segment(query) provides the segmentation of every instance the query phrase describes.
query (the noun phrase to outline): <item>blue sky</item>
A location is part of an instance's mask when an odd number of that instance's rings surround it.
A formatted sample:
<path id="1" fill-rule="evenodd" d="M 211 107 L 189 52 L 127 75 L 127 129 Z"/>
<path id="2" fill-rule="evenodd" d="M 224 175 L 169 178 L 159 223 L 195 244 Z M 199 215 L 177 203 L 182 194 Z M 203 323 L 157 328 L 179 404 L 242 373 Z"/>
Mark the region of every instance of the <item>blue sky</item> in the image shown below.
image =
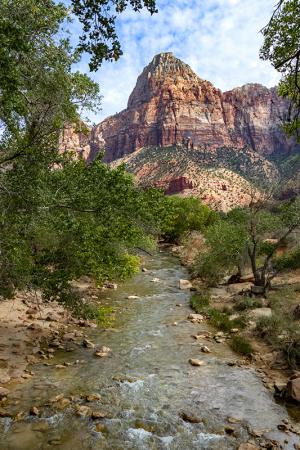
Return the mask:
<path id="1" fill-rule="evenodd" d="M 146 11 L 137 14 L 129 10 L 118 19 L 118 30 L 124 54 L 118 62 L 107 62 L 95 73 L 90 76 L 99 83 L 103 97 L 101 111 L 97 114 L 91 114 L 90 119 L 97 123 L 109 115 L 119 112 L 126 107 L 128 98 L 134 86 L 138 75 L 157 53 L 170 51 L 189 65 L 202 78 L 211 81 L 216 87 L 225 90 L 251 82 L 258 82 L 270 87 L 276 85 L 279 79 L 278 73 L 268 63 L 259 60 L 259 51 L 262 41 L 262 37 L 259 31 L 267 22 L 277 0 L 157 0 L 159 13 L 151 17 Z M 80 70 L 88 73 L 87 57 L 84 57 L 79 66 Z"/>

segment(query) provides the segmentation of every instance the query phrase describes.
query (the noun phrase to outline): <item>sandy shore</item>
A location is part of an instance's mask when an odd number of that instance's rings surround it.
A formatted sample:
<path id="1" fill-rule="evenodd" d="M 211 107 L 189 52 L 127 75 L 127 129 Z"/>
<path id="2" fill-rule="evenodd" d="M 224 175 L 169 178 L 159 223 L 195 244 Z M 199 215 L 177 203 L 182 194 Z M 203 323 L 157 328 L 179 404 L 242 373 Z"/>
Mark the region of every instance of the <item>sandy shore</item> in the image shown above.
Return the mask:
<path id="1" fill-rule="evenodd" d="M 56 302 L 47 303 L 42 301 L 39 295 L 30 295 L 20 294 L 11 300 L 5 300 L 0 302 L 0 385 L 2 386 L 11 381 L 16 381 L 21 382 L 33 375 L 27 370 L 27 366 L 38 361 L 41 356 L 40 352 L 42 344 L 55 338 L 71 326 L 74 326 L 74 321 L 69 312 Z"/>

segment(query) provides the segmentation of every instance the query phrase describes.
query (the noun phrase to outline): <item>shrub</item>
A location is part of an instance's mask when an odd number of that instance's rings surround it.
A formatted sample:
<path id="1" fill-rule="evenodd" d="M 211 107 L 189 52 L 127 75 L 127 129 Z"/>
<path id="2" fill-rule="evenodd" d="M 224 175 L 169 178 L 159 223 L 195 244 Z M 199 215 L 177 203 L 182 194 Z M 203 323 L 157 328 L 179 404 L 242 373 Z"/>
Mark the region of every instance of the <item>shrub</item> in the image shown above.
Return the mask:
<path id="1" fill-rule="evenodd" d="M 233 351 L 242 355 L 247 356 L 251 356 L 253 352 L 253 349 L 251 345 L 244 337 L 240 336 L 233 336 L 229 343 L 229 344 Z"/>
<path id="2" fill-rule="evenodd" d="M 281 317 L 273 313 L 271 316 L 267 317 L 262 317 L 257 320 L 256 325 L 256 331 L 259 336 L 266 339 L 267 341 L 271 341 L 279 335 L 283 328 L 283 321 Z"/>
<path id="3" fill-rule="evenodd" d="M 275 265 L 278 270 L 293 269 L 295 269 L 300 268 L 300 248 L 296 250 L 294 250 L 294 251 L 277 258 L 275 262 Z"/>

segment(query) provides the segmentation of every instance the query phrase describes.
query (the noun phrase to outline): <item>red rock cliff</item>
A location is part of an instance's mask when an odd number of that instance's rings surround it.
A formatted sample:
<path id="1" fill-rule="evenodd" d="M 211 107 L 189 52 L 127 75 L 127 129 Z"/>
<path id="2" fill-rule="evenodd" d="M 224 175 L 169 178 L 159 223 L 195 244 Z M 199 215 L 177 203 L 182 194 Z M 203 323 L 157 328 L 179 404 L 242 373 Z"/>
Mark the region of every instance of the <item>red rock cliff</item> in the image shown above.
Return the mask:
<path id="1" fill-rule="evenodd" d="M 94 149 L 98 142 L 106 148 L 105 161 L 112 161 L 145 146 L 153 145 L 164 146 L 183 143 L 194 148 L 207 146 L 211 150 L 224 145 L 240 149 L 246 146 L 263 155 L 282 152 L 289 152 L 292 144 L 281 131 L 280 126 L 287 109 L 285 101 L 278 97 L 274 88 L 270 89 L 258 84 L 250 84 L 223 93 L 209 82 L 198 77 L 189 66 L 178 59 L 171 53 L 163 53 L 156 56 L 138 78 L 135 88 L 129 98 L 127 109 L 106 119 L 93 129 Z"/>

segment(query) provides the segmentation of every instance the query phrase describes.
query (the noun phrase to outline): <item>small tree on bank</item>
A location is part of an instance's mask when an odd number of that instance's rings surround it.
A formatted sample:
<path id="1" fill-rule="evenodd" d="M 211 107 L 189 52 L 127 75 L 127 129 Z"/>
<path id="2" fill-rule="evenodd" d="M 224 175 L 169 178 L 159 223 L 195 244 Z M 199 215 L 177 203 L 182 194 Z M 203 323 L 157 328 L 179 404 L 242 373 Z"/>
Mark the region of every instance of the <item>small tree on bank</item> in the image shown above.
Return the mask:
<path id="1" fill-rule="evenodd" d="M 300 225 L 300 197 L 290 201 L 276 205 L 268 205 L 261 203 L 254 203 L 244 209 L 235 209 L 228 213 L 225 217 L 217 226 L 209 227 L 205 234 L 208 245 L 208 251 L 204 256 L 200 255 L 196 267 L 197 273 L 203 278 L 210 282 L 216 282 L 235 269 L 240 273 L 241 265 L 245 263 L 245 259 L 248 258 L 254 280 L 255 292 L 265 294 L 270 287 L 272 280 L 283 267 L 281 264 L 277 264 L 276 257 L 277 250 L 285 243 L 287 239 Z"/>

